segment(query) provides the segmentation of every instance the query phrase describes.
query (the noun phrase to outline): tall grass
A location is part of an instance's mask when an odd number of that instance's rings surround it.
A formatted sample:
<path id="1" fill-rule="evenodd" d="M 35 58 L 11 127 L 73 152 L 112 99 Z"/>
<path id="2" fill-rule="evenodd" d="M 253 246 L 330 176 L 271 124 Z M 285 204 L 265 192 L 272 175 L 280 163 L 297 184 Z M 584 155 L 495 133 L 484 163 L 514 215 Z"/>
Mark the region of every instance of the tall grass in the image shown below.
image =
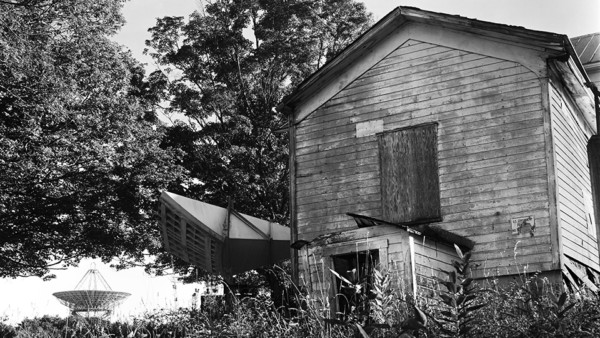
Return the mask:
<path id="1" fill-rule="evenodd" d="M 333 300 L 328 299 L 327 292 L 310 294 L 289 283 L 289 276 L 281 271 L 277 272 L 284 283 L 293 290 L 285 306 L 277 305 L 268 293 L 245 297 L 208 297 L 204 299 L 202 310 L 185 309 L 153 311 L 133 319 L 130 323 L 91 321 L 72 317 L 68 318 L 46 317 L 25 320 L 14 328 L 0 320 L 0 338 L 28 337 L 68 338 L 83 337 L 95 338 L 104 337 L 173 337 L 315 337 L 328 338 L 349 337 L 390 338 L 405 337 L 600 337 L 600 295 L 584 290 L 576 294 L 563 291 L 537 275 L 526 277 L 505 287 L 492 280 L 479 287 L 467 276 L 468 254 L 455 264 L 456 271 L 448 273 L 448 278 L 440 281 L 433 298 L 423 298 L 401 292 L 397 287 L 399 277 L 383 269 L 375 269 L 370 293 L 360 299 L 370 306 L 356 306 L 344 317 L 330 317 L 329 306 Z"/>

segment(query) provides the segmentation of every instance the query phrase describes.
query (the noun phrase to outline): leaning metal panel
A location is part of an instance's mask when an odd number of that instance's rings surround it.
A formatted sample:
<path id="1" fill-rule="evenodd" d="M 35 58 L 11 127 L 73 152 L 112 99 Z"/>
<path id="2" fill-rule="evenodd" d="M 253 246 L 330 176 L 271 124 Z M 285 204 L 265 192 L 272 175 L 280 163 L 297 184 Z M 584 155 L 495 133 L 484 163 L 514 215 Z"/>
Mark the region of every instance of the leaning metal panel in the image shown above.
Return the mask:
<path id="1" fill-rule="evenodd" d="M 171 209 L 169 205 L 165 205 L 164 212 L 164 232 L 170 252 L 181 259 L 197 266 L 203 270 L 209 272 L 218 273 L 221 267 L 222 244 L 220 240 L 214 237 L 202 227 L 189 220 L 178 215 L 177 211 Z"/>

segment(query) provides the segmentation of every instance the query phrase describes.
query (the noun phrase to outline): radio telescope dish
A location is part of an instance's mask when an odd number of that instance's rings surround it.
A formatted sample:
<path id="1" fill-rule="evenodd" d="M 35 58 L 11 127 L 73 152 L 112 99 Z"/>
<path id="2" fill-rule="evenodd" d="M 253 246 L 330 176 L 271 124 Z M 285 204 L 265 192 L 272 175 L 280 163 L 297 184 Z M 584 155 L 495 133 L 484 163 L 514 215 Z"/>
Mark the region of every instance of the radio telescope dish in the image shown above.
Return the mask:
<path id="1" fill-rule="evenodd" d="M 68 291 L 57 292 L 53 294 L 60 302 L 71 310 L 72 315 L 91 318 L 107 318 L 115 307 L 124 300 L 131 295 L 130 293 L 113 291 L 98 270 L 94 268 L 87 271 L 74 290 Z"/>

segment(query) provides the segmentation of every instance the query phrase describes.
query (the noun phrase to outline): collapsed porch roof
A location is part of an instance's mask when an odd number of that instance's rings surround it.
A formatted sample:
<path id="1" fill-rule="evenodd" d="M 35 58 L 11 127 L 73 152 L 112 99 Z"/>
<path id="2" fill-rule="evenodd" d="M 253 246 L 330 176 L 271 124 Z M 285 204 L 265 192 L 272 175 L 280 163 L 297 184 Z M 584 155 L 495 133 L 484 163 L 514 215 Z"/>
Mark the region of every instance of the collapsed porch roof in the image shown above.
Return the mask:
<path id="1" fill-rule="evenodd" d="M 400 228 L 412 234 L 430 238 L 436 241 L 452 245 L 457 244 L 461 249 L 469 251 L 474 248 L 475 242 L 465 237 L 429 223 L 395 223 L 367 216 L 350 213 L 346 213 L 353 218 L 359 228 L 363 228 L 379 226 L 391 226 Z M 331 239 L 347 231 L 325 234 L 318 236 L 310 241 L 301 240 L 295 242 L 290 246 L 297 250 L 306 245 L 315 246 L 323 245 L 329 243 Z"/>

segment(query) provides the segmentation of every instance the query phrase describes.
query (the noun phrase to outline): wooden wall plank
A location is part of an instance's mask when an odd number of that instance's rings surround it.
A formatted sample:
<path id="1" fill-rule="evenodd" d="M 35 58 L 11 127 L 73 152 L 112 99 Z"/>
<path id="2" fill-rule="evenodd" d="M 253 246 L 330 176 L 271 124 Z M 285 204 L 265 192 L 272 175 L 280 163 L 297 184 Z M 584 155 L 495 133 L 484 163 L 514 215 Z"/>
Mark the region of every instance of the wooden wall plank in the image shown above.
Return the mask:
<path id="1" fill-rule="evenodd" d="M 587 215 L 584 198 L 591 192 L 591 184 L 586 151 L 588 135 L 588 131 L 584 128 L 577 113 L 569 101 L 569 97 L 560 85 L 553 84 L 551 92 L 551 116 L 553 141 L 555 146 L 557 195 L 559 208 L 558 216 L 560 220 L 562 245 L 564 254 L 568 255 L 595 270 L 600 272 L 600 263 L 598 257 L 598 240 L 589 231 L 586 219 Z"/>
<path id="2" fill-rule="evenodd" d="M 383 120 L 384 132 L 425 123 L 438 122 L 437 156 L 443 221 L 440 225 L 461 234 L 471 234 L 482 246 L 474 252 L 474 263 L 486 263 L 488 268 L 516 272 L 516 263 L 532 267 L 550 267 L 552 259 L 549 254 L 550 230 L 544 121 L 542 114 L 541 84 L 536 74 L 521 65 L 490 57 L 419 42 L 413 42 L 403 46 L 349 85 L 298 125 L 296 151 L 297 164 L 298 228 L 302 238 L 311 239 L 326 233 L 356 229 L 356 223 L 344 213 L 357 211 L 373 217 L 382 217 L 380 167 L 376 135 L 356 138 L 356 123 Z M 537 228 L 534 237 L 513 236 L 509 219 L 528 215 L 535 216 Z M 397 263 L 396 269 L 405 271 L 406 249 L 400 242 L 390 243 L 388 249 L 389 264 Z M 417 254 L 415 259 L 427 259 L 439 265 L 449 257 L 436 258 L 426 239 L 423 254 Z M 506 262 L 516 244 L 519 260 Z M 426 264 L 416 263 L 414 269 L 426 271 Z"/>
<path id="3" fill-rule="evenodd" d="M 539 91 L 539 80 L 533 75 L 525 74 L 514 75 L 492 79 L 486 78 L 472 77 L 459 82 L 453 81 L 442 88 L 435 86 L 429 87 L 425 84 L 423 88 L 414 88 L 385 95 L 374 97 L 356 102 L 350 102 L 328 107 L 323 107 L 318 110 L 320 114 L 314 117 L 313 123 L 321 123 L 348 116 L 348 114 L 358 117 L 366 113 L 380 112 L 375 113 L 373 117 L 369 116 L 369 119 L 387 115 L 391 119 L 395 119 L 387 114 L 394 111 L 411 112 L 415 110 L 438 108 L 450 104 L 460 103 L 471 100 L 475 100 L 474 104 L 504 99 L 504 95 L 513 91 L 521 91 L 537 87 L 534 91 Z"/>
<path id="4" fill-rule="evenodd" d="M 460 133 L 460 127 L 468 123 L 479 122 L 479 123 L 496 118 L 504 118 L 515 115 L 527 118 L 535 116 L 526 112 L 534 112 L 540 109 L 539 89 L 535 87 L 516 91 L 505 91 L 503 96 L 495 98 L 489 97 L 483 103 L 476 100 L 469 100 L 429 107 L 434 115 L 447 126 L 457 126 L 458 130 L 452 130 Z M 297 134 L 302 138 L 306 134 L 310 134 L 316 131 L 325 130 L 330 133 L 335 133 L 338 127 L 345 127 L 350 123 L 361 122 L 385 117 L 389 115 L 399 115 L 393 120 L 405 120 L 403 112 L 419 112 L 415 109 L 410 110 L 399 107 L 392 107 L 383 111 L 379 110 L 373 111 L 366 114 L 356 115 L 350 111 L 336 119 L 316 123 L 312 120 L 307 120 Z M 444 135 L 447 130 L 440 130 L 440 135 Z"/>
<path id="5" fill-rule="evenodd" d="M 503 71 L 503 76 L 518 75 L 522 73 L 521 69 L 513 63 L 490 58 L 483 58 L 461 63 L 461 67 L 450 67 L 430 69 L 412 68 L 405 72 L 396 72 L 383 74 L 376 82 L 371 83 L 367 86 L 348 88 L 330 100 L 327 105 L 345 104 L 369 99 L 375 97 L 396 93 L 402 91 L 410 91 L 411 89 L 422 88 L 427 85 L 435 85 L 440 89 L 454 87 L 453 81 L 463 84 L 467 84 L 472 81 L 465 79 L 471 76 L 476 75 L 483 77 L 488 75 L 490 79 L 494 77 L 487 74 L 495 74 L 499 71 Z M 457 57 L 457 64 L 461 60 Z M 410 82 L 410 87 L 405 84 Z"/>

